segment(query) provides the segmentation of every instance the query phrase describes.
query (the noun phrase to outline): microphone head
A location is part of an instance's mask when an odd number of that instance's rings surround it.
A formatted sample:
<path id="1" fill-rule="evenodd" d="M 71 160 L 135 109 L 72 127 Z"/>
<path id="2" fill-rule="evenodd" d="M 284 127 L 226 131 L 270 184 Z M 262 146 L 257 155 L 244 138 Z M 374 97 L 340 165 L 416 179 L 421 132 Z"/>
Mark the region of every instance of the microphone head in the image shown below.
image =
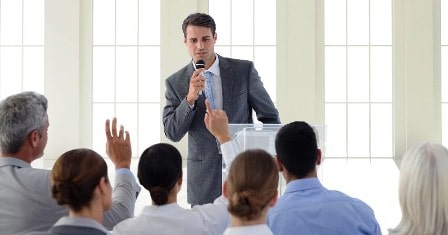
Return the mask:
<path id="1" fill-rule="evenodd" d="M 204 60 L 198 60 L 198 62 L 197 60 L 195 64 L 196 68 L 196 69 L 203 68 L 205 68 L 205 64 Z"/>

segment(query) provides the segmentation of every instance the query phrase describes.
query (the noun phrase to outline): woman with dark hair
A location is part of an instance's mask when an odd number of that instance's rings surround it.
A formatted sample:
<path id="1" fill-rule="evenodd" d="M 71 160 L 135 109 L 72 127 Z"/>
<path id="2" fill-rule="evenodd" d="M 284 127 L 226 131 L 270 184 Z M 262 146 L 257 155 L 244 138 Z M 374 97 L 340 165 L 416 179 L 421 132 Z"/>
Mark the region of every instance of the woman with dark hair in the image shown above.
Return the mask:
<path id="1" fill-rule="evenodd" d="M 277 192 L 279 177 L 278 169 L 274 159 L 270 154 L 263 150 L 247 150 L 241 153 L 234 159 L 229 171 L 223 190 L 224 196 L 228 198 L 229 202 L 228 209 L 231 215 L 231 226 L 225 231 L 224 235 L 237 235 L 242 234 L 271 235 L 273 234 L 266 224 L 266 217 L 269 208 L 274 206 L 277 199 L 278 191 Z"/>
<path id="2" fill-rule="evenodd" d="M 226 208 L 228 204 L 223 197 L 219 197 L 213 204 L 198 205 L 190 209 L 184 209 L 177 204 L 177 195 L 181 189 L 183 176 L 181 155 L 175 147 L 169 144 L 163 143 L 159 143 L 147 148 L 141 155 L 138 166 L 138 177 L 140 184 L 148 190 L 151 196 L 152 201 L 152 205 L 144 207 L 140 215 L 122 222 L 115 226 L 113 231 L 115 235 L 126 234 L 155 234 L 159 235 L 184 234 L 192 235 L 211 234 L 222 234 L 229 223 L 229 216 Z"/>
<path id="3" fill-rule="evenodd" d="M 103 212 L 109 210 L 112 204 L 112 187 L 108 179 L 106 162 L 99 154 L 92 150 L 88 149 L 75 149 L 62 154 L 55 163 L 51 172 L 51 178 L 52 184 L 51 193 L 59 205 L 66 205 L 69 209 L 69 216 L 63 217 L 51 227 L 48 232 L 40 232 L 30 233 L 35 235 L 40 234 L 68 234 L 79 235 L 83 234 L 96 235 L 111 234 L 102 224 Z"/>

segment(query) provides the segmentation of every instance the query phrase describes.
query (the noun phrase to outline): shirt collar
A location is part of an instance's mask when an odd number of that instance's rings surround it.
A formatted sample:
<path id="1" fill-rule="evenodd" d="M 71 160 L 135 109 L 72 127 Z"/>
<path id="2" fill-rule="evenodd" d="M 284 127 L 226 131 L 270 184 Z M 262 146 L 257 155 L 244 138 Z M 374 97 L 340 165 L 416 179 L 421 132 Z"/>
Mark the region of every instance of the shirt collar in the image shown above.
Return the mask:
<path id="1" fill-rule="evenodd" d="M 106 233 L 106 234 L 110 234 L 110 232 L 102 225 L 93 219 L 81 217 L 71 217 L 65 216 L 61 218 L 53 225 L 56 226 L 62 226 L 66 225 L 73 226 L 88 227 L 92 228 L 97 229 Z"/>
<path id="2" fill-rule="evenodd" d="M 20 159 L 13 157 L 0 157 L 0 167 L 3 166 L 16 166 L 22 168 L 31 168 L 31 164 Z"/>
<path id="3" fill-rule="evenodd" d="M 213 73 L 213 74 L 218 76 L 220 77 L 219 59 L 219 57 L 216 53 L 215 55 L 215 59 L 216 58 L 213 64 L 212 65 L 208 70 L 209 71 Z"/>
<path id="4" fill-rule="evenodd" d="M 219 58 L 218 54 L 215 54 L 215 60 L 214 62 L 208 70 L 205 71 L 209 71 L 215 75 L 220 76 L 219 59 Z M 196 66 L 193 60 L 192 59 L 192 64 L 194 69 L 196 69 Z"/>
<path id="5" fill-rule="evenodd" d="M 287 185 L 284 193 L 290 193 L 296 191 L 300 191 L 312 189 L 317 188 L 321 188 L 323 187 L 321 183 L 318 178 L 312 177 L 314 178 L 309 178 L 294 180 L 288 183 Z"/>

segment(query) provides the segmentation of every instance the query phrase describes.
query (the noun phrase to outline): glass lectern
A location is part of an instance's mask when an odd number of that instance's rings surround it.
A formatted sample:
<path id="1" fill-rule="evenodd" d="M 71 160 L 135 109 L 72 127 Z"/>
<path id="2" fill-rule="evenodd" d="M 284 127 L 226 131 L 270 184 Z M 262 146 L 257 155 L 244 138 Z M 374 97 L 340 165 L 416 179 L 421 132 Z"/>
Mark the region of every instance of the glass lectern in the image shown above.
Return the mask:
<path id="1" fill-rule="evenodd" d="M 284 124 L 269 124 L 256 123 L 252 124 L 229 124 L 229 130 L 232 140 L 236 142 L 240 153 L 248 149 L 262 149 L 274 156 L 276 155 L 275 148 L 275 138 L 278 131 Z M 325 154 L 325 143 L 326 125 L 311 125 L 314 129 L 317 137 L 318 147 L 322 152 L 322 158 Z M 223 183 L 226 178 L 225 170 L 227 166 L 223 162 Z M 279 188 L 281 189 L 283 177 L 280 177 L 280 181 Z"/>

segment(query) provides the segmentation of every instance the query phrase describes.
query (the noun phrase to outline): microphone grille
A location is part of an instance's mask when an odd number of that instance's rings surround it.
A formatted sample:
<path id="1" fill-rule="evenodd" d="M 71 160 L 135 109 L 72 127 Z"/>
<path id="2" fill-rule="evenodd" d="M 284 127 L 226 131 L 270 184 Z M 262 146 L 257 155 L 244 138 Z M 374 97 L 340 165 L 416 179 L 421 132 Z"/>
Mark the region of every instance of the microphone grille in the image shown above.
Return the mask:
<path id="1" fill-rule="evenodd" d="M 196 65 L 196 69 L 203 68 L 205 68 L 205 64 L 204 60 L 199 60 L 194 64 Z"/>

